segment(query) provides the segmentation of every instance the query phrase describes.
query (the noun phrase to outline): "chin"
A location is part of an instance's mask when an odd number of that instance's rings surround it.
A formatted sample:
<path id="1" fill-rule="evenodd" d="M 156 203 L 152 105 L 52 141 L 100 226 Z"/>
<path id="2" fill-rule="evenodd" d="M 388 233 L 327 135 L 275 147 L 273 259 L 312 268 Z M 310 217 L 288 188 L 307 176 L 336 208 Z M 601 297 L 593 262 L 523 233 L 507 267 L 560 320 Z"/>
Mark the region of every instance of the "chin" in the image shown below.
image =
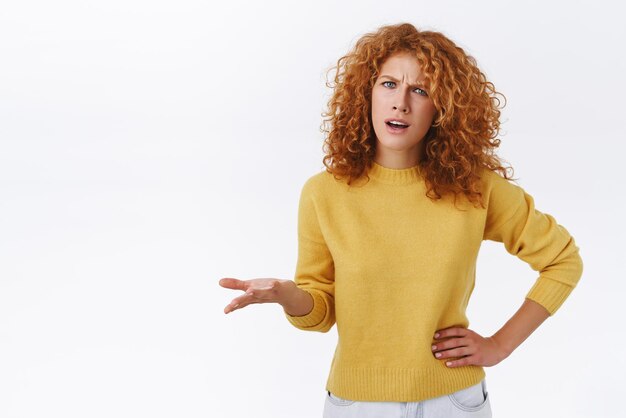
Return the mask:
<path id="1" fill-rule="evenodd" d="M 416 139 L 415 137 L 405 136 L 394 136 L 386 133 L 382 136 L 377 136 L 377 143 L 387 148 L 395 150 L 400 151 L 414 147 L 420 143 L 421 139 Z"/>

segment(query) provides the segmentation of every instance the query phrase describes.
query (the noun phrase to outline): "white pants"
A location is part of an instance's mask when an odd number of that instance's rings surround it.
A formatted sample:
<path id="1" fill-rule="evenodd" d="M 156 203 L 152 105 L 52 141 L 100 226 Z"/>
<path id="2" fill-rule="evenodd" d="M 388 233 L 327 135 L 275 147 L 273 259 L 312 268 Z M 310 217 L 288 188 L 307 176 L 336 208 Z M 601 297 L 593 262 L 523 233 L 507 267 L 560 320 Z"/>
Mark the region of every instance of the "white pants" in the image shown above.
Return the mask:
<path id="1" fill-rule="evenodd" d="M 323 418 L 471 418 L 492 418 L 492 413 L 485 378 L 480 383 L 447 395 L 416 402 L 379 402 L 355 401 L 341 398 L 326 390 L 326 398 L 324 407 Z"/>

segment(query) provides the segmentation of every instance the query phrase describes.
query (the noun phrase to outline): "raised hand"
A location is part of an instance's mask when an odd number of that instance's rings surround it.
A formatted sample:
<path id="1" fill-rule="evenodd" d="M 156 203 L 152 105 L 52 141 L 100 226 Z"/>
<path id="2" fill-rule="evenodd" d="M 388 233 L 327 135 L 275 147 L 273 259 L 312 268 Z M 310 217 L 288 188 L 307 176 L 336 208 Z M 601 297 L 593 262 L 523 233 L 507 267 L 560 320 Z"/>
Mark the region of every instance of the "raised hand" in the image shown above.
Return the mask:
<path id="1" fill-rule="evenodd" d="M 225 307 L 224 312 L 226 314 L 254 303 L 282 303 L 285 297 L 285 294 L 290 283 L 295 286 L 294 281 L 272 278 L 264 278 L 245 280 L 241 280 L 233 278 L 222 278 L 219 282 L 220 286 L 231 289 L 240 290 L 244 291 L 245 293 L 235 298 Z"/>

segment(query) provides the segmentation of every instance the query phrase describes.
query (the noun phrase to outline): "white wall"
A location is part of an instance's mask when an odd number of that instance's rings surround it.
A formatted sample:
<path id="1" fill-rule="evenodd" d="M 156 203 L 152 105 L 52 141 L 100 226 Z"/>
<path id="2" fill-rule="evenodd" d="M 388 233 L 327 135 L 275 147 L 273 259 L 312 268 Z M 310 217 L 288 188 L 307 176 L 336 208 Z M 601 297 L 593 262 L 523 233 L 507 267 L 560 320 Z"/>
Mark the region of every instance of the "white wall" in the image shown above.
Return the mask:
<path id="1" fill-rule="evenodd" d="M 502 116 L 501 155 L 513 166 L 520 185 L 533 195 L 538 209 L 551 214 L 577 239 L 585 269 L 580 283 L 565 304 L 504 362 L 485 370 L 495 417 L 618 417 L 625 366 L 622 328 L 624 284 L 624 118 L 625 70 L 623 8 L 620 2 L 378 1 L 231 1 L 216 5 L 205 1 L 77 1 L 5 1 L 0 9 L 0 416 L 5 417 L 321 417 L 325 384 L 336 341 L 336 328 L 326 334 L 300 331 L 288 324 L 279 305 L 257 304 L 225 316 L 222 309 L 239 293 L 219 287 L 219 278 L 293 278 L 297 252 L 296 220 L 299 191 L 305 179 L 322 168 L 321 113 L 331 92 L 325 86 L 325 71 L 364 34 L 382 25 L 407 21 L 421 28 L 441 31 L 469 52 L 508 102 Z M 478 261 L 477 285 L 467 313 L 475 331 L 486 335 L 494 332 L 518 309 L 537 274 L 498 244 L 485 242 Z"/>

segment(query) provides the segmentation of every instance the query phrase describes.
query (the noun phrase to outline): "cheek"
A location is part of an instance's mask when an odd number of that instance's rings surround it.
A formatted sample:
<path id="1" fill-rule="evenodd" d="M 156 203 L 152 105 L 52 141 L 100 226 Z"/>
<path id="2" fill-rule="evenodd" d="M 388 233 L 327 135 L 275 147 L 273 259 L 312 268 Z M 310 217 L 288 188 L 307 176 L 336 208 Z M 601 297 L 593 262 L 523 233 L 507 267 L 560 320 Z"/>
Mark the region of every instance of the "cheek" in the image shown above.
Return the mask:
<path id="1" fill-rule="evenodd" d="M 431 121 L 434 116 L 436 112 L 436 110 L 433 104 L 429 102 L 424 102 L 426 103 L 421 103 L 419 107 L 419 113 L 424 116 L 424 120 L 426 120 Z"/>
<path id="2" fill-rule="evenodd" d="M 436 109 L 434 103 L 431 103 L 433 102 L 429 100 L 426 109 L 429 115 L 434 116 L 436 113 Z"/>
<path id="3" fill-rule="evenodd" d="M 375 91 L 373 94 L 371 99 L 372 109 L 377 111 L 378 113 L 387 107 L 389 101 L 389 97 L 385 97 L 385 95 Z"/>

